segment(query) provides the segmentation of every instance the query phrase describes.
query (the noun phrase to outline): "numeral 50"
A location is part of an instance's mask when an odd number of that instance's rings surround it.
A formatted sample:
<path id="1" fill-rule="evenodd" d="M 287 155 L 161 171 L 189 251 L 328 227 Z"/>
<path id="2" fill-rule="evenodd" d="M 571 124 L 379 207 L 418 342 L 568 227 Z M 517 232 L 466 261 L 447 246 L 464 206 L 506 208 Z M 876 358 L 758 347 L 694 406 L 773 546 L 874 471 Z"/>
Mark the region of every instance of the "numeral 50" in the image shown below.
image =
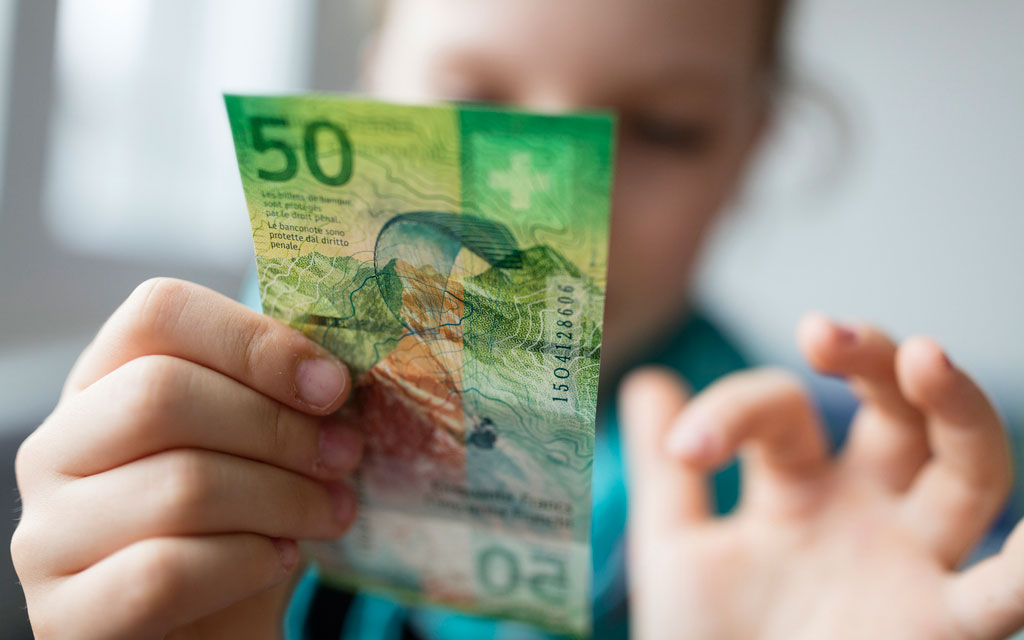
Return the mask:
<path id="1" fill-rule="evenodd" d="M 325 185 L 337 187 L 345 184 L 351 178 L 353 168 L 351 143 L 344 129 L 334 123 L 324 120 L 319 120 L 306 123 L 303 136 L 303 154 L 308 168 L 315 179 Z M 289 181 L 298 173 L 298 158 L 294 149 L 285 140 L 272 138 L 273 132 L 266 131 L 271 128 L 288 126 L 288 121 L 283 118 L 254 117 L 249 120 L 253 148 L 261 154 L 272 153 L 279 154 L 284 163 L 281 169 L 258 169 L 258 176 L 262 179 L 270 181 Z M 335 173 L 327 173 L 321 164 L 318 147 L 321 135 L 328 135 L 335 138 L 340 149 L 339 166 Z"/>
<path id="2" fill-rule="evenodd" d="M 567 600 L 569 585 L 568 570 L 564 559 L 556 555 L 539 552 L 532 553 L 528 567 L 524 567 L 515 553 L 507 548 L 495 545 L 485 549 L 477 556 L 477 577 L 480 583 L 489 594 L 496 596 L 507 596 L 525 586 L 532 595 L 540 600 L 563 604 Z"/>

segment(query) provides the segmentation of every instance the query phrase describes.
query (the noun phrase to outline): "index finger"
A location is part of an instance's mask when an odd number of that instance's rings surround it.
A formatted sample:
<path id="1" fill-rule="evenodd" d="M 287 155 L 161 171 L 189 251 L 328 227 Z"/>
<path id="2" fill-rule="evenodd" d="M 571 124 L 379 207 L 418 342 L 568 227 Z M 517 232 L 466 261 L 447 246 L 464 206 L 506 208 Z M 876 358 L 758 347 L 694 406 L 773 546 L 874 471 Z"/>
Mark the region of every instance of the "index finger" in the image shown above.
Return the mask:
<path id="1" fill-rule="evenodd" d="M 257 313 L 222 295 L 199 285 L 169 278 L 156 278 L 141 284 L 114 313 L 76 363 L 65 386 L 64 395 L 82 390 L 129 361 L 148 355 L 167 355 L 191 361 L 222 373 L 255 390 L 303 412 L 317 414 L 331 413 L 341 405 L 351 385 L 347 368 L 328 351 L 281 322 Z"/>
<path id="2" fill-rule="evenodd" d="M 915 338 L 905 342 L 900 349 L 897 366 L 901 386 L 905 394 L 928 418 L 928 435 L 933 457 L 915 480 L 906 498 L 907 521 L 944 561 L 952 566 L 958 563 L 983 534 L 1003 506 L 1011 488 L 1013 475 L 1009 444 L 1000 417 L 984 393 L 967 374 L 950 362 L 943 349 L 931 339 Z"/>

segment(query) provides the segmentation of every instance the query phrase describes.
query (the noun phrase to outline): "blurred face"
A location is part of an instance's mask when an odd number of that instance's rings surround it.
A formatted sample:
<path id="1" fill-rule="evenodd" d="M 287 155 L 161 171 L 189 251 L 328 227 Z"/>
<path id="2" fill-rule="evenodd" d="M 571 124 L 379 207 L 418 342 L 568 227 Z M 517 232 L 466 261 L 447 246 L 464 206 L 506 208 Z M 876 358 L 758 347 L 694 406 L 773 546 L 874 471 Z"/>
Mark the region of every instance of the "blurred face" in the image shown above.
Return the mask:
<path id="1" fill-rule="evenodd" d="M 404 101 L 461 100 L 502 102 L 552 112 L 590 107 L 613 108 L 619 115 L 604 350 L 604 363 L 617 370 L 642 344 L 670 328 L 685 310 L 690 276 L 698 249 L 712 219 L 731 195 L 765 117 L 766 81 L 762 59 L 763 0 L 408 0 L 393 0 L 366 70 L 369 89 L 382 98 Z"/>

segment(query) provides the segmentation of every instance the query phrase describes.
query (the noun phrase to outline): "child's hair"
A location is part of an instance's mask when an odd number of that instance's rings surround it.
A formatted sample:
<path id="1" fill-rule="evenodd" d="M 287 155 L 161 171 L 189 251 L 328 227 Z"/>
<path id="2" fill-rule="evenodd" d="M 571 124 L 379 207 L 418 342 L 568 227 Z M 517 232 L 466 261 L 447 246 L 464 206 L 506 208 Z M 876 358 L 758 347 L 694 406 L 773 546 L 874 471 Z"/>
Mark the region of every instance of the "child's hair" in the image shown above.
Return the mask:
<path id="1" fill-rule="evenodd" d="M 785 78 L 787 69 L 785 46 L 785 41 L 787 18 L 791 4 L 790 0 L 764 0 L 765 8 L 762 36 L 762 51 L 766 70 L 773 81 L 780 82 Z"/>
<path id="2" fill-rule="evenodd" d="M 765 70 L 772 81 L 779 84 L 786 76 L 786 60 L 784 43 L 787 17 L 791 4 L 790 0 L 760 0 L 763 4 L 763 29 L 761 33 L 761 47 Z M 387 10 L 388 0 L 364 0 L 365 5 L 370 13 L 374 27 L 378 27 L 383 21 Z"/>

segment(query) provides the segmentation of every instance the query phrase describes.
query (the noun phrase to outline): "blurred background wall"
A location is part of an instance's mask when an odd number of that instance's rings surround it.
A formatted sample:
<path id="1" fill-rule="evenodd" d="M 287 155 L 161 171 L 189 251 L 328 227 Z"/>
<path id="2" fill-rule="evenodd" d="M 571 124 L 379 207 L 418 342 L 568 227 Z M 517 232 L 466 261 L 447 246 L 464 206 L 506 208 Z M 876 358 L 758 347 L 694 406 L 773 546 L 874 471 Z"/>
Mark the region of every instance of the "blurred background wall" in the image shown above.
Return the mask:
<path id="1" fill-rule="evenodd" d="M 900 336 L 927 332 L 948 345 L 954 358 L 980 377 L 1014 425 L 1024 413 L 1024 214 L 1024 37 L 1024 2 L 1001 0 L 966 3 L 955 0 L 804 0 L 793 25 L 794 87 L 781 100 L 778 129 L 768 142 L 750 186 L 718 231 L 699 282 L 700 298 L 757 360 L 800 366 L 791 336 L 799 315 L 810 308 L 870 320 Z M 72 361 L 104 319 L 138 282 L 154 274 L 184 277 L 233 295 L 251 260 L 250 235 L 220 93 L 351 89 L 365 32 L 365 6 L 344 0 L 0 0 L 0 372 L 0 486 L 15 511 L 11 462 L 16 444 L 50 411 Z M 18 591 L 4 559 L 0 576 L 0 638 L 26 637 Z"/>
<path id="2" fill-rule="evenodd" d="M 980 377 L 1009 413 L 1024 413 L 1024 179 L 1024 3 L 1002 0 L 966 4 L 952 0 L 861 1 L 805 0 L 793 26 L 794 88 L 782 102 L 776 134 L 769 140 L 753 182 L 710 251 L 701 282 L 702 296 L 761 360 L 795 362 L 792 333 L 799 315 L 810 308 L 878 323 L 898 336 L 928 332 L 948 346 L 954 358 Z"/>

